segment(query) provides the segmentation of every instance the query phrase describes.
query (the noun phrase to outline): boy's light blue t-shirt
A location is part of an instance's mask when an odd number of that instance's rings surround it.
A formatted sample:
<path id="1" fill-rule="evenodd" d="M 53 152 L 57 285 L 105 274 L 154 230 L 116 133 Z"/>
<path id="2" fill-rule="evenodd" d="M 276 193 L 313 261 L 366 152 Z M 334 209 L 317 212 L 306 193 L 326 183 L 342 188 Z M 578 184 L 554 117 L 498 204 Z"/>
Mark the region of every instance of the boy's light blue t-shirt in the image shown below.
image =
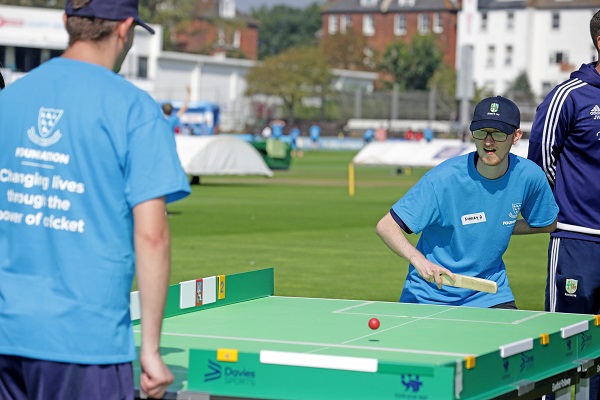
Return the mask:
<path id="1" fill-rule="evenodd" d="M 148 200 L 165 196 L 168 202 L 177 200 L 189 194 L 190 189 L 175 149 L 175 139 L 158 105 L 150 96 L 119 76 L 100 66 L 62 58 L 49 61 L 0 92 L 0 215 L 0 332 L 0 353 L 53 361 L 89 364 L 119 363 L 134 360 L 136 355 L 129 312 L 129 301 L 134 273 L 133 207 Z"/>
<path id="2" fill-rule="evenodd" d="M 515 300 L 507 279 L 505 266 L 502 257 L 507 248 L 519 213 L 533 227 L 543 227 L 551 224 L 557 216 L 558 208 L 543 171 L 529 160 L 510 154 L 510 165 L 505 175 L 495 180 L 486 179 L 476 171 L 474 158 L 475 152 L 446 161 L 430 171 L 393 206 L 392 211 L 415 233 L 422 233 L 416 247 L 432 262 L 447 268 L 455 273 L 479 277 L 496 281 L 498 285 L 498 293 L 492 294 L 445 286 L 440 290 L 433 284 L 427 282 L 420 277 L 411 264 L 400 302 L 461 305 L 480 307 L 488 307 Z"/>

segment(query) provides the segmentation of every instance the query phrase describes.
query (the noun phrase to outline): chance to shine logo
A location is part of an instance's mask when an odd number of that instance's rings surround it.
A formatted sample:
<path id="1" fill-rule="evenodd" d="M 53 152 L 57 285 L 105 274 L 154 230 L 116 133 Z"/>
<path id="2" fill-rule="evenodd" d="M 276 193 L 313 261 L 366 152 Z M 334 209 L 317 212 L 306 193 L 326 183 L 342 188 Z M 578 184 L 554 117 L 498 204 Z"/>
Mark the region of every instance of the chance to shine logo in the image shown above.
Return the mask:
<path id="1" fill-rule="evenodd" d="M 59 130 L 56 129 L 56 126 L 65 111 L 63 110 L 41 107 L 38 114 L 38 129 L 37 133 L 33 125 L 27 132 L 28 136 L 31 141 L 36 144 L 43 147 L 47 147 L 54 144 L 59 141 L 62 136 Z"/>

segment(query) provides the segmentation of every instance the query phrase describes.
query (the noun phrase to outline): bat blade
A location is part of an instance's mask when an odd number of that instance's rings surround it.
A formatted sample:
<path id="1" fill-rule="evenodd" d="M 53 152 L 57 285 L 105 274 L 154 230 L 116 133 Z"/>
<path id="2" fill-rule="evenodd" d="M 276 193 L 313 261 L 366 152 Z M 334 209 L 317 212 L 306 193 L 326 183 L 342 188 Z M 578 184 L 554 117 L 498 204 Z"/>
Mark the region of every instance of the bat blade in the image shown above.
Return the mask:
<path id="1" fill-rule="evenodd" d="M 454 274 L 455 280 L 453 281 L 450 277 L 446 275 L 442 275 L 442 284 L 451 286 L 456 287 L 469 289 L 483 292 L 492 293 L 497 293 L 497 283 L 493 281 L 459 274 Z"/>

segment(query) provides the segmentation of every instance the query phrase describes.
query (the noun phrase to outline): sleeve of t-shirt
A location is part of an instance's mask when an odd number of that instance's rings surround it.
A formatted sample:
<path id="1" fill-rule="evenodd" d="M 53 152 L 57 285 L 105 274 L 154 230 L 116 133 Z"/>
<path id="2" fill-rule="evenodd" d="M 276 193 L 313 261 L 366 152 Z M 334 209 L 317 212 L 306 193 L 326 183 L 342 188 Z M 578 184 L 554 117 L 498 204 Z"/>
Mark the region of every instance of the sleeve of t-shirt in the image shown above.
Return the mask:
<path id="1" fill-rule="evenodd" d="M 416 184 L 400 199 L 392 206 L 392 210 L 399 219 L 403 221 L 410 230 L 415 233 L 419 233 L 428 226 L 433 224 L 438 221 L 440 216 L 437 197 L 432 183 L 428 176 L 426 175 Z"/>
<path id="2" fill-rule="evenodd" d="M 129 132 L 127 161 L 125 167 L 125 176 L 127 200 L 131 207 L 145 201 L 164 196 L 167 203 L 178 200 L 188 195 L 191 191 L 187 177 L 180 163 L 176 148 L 174 135 L 170 131 L 167 120 L 160 115 L 156 118 L 152 119 Z"/>
<path id="3" fill-rule="evenodd" d="M 542 170 L 536 168 L 532 176 L 530 185 L 528 189 L 526 198 L 521 208 L 521 214 L 531 227 L 544 227 L 550 225 L 557 217 L 559 209 L 549 184 Z"/>
<path id="4" fill-rule="evenodd" d="M 402 230 L 408 234 L 412 234 L 413 233 L 412 231 L 400 217 L 399 218 L 393 209 L 391 209 L 390 212 L 390 214 L 394 220 L 400 227 Z"/>

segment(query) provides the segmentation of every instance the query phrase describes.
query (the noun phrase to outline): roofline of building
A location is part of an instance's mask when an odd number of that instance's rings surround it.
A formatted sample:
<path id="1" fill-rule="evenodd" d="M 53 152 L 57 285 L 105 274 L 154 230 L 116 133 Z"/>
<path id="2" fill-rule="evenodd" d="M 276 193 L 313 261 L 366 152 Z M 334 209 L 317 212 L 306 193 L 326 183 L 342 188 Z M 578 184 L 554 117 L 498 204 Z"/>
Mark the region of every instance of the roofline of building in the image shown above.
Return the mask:
<path id="1" fill-rule="evenodd" d="M 258 64 L 256 60 L 241 59 L 218 57 L 200 54 L 184 53 L 169 51 L 160 51 L 159 59 L 175 60 L 182 61 L 202 63 L 227 65 L 231 66 L 252 67 Z"/>
<path id="2" fill-rule="evenodd" d="M 201 63 L 226 65 L 234 67 L 241 67 L 252 68 L 262 61 L 216 57 L 204 55 L 173 52 L 168 51 L 166 52 L 161 52 L 158 59 L 173 60 Z M 351 78 L 376 80 L 378 76 L 376 72 L 339 69 L 333 68 L 335 69 L 331 69 L 332 74 L 338 77 L 344 77 Z"/>
<path id="3" fill-rule="evenodd" d="M 375 80 L 378 78 L 379 74 L 375 72 L 350 70 L 340 69 L 335 68 L 331 70 L 335 76 L 344 77 L 350 77 L 364 79 L 371 79 Z"/>

